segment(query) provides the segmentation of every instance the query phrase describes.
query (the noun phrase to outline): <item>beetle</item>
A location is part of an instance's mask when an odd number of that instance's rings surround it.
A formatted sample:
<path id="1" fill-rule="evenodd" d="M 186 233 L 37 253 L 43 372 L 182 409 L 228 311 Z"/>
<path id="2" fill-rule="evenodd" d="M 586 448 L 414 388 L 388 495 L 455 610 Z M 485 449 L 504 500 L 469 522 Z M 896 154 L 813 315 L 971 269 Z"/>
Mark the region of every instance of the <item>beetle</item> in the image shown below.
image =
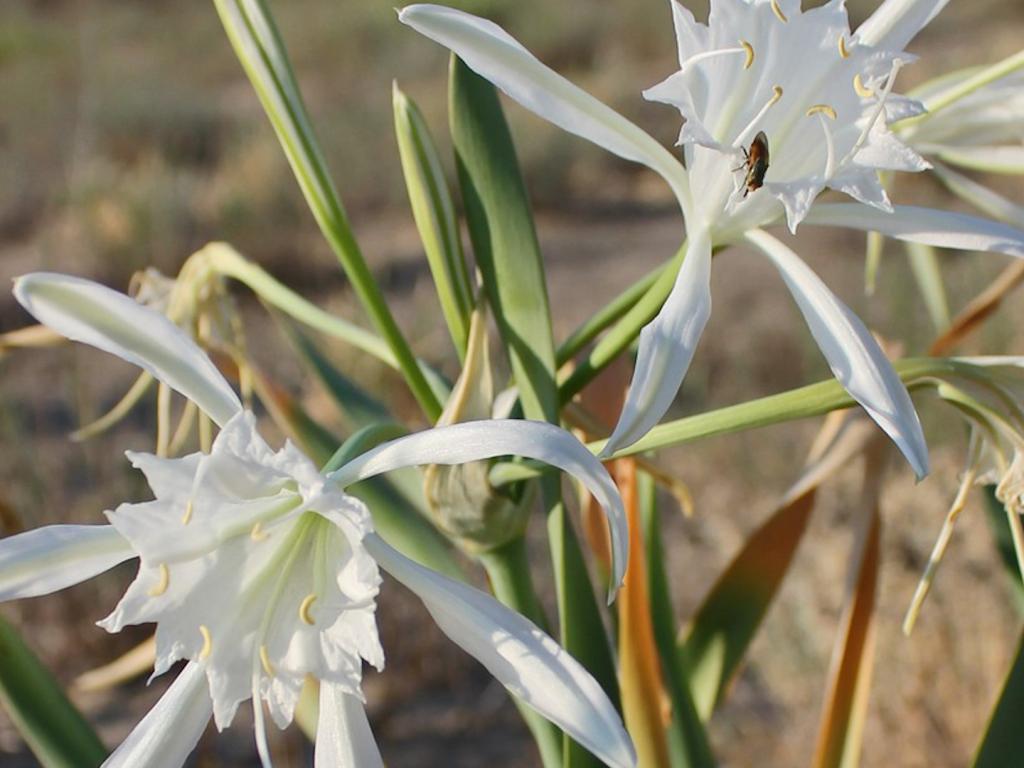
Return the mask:
<path id="1" fill-rule="evenodd" d="M 746 168 L 743 199 L 750 193 L 758 190 L 763 184 L 765 175 L 769 167 L 769 148 L 768 139 L 764 131 L 759 131 L 754 138 L 749 149 L 742 148 L 745 159 L 744 164 L 733 170 L 738 171 Z"/>

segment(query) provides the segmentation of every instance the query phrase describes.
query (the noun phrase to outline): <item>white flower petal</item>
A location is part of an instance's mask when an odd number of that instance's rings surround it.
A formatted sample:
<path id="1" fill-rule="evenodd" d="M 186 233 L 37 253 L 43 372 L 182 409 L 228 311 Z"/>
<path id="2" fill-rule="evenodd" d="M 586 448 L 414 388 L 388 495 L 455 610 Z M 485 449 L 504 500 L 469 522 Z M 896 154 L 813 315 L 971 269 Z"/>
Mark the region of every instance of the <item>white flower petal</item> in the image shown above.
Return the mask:
<path id="1" fill-rule="evenodd" d="M 430 4 L 418 4 L 405 7 L 399 13 L 399 20 L 451 50 L 472 69 L 526 108 L 563 129 L 588 140 L 625 159 L 645 165 L 664 177 L 682 203 L 688 199 L 686 173 L 681 164 L 660 144 L 641 129 L 613 110 L 544 65 L 522 45 L 496 24 L 457 10 Z"/>
<path id="2" fill-rule="evenodd" d="M 641 331 L 637 358 L 632 379 L 619 420 L 602 453 L 605 457 L 637 441 L 659 421 L 673 401 L 686 374 L 711 310 L 710 278 L 711 260 L 711 243 L 707 232 L 702 230 L 693 235 L 672 290 L 657 316 Z"/>
<path id="3" fill-rule="evenodd" d="M 830 187 L 846 194 L 860 202 L 886 212 L 892 212 L 892 205 L 884 188 L 880 183 L 877 172 L 872 169 L 860 168 L 856 166 L 852 166 L 843 171 L 829 183 Z"/>
<path id="4" fill-rule="evenodd" d="M 202 666 L 191 662 L 183 670 L 154 707 L 132 731 L 127 738 L 103 764 L 103 768 L 180 768 L 199 740 L 211 716 L 212 707 Z"/>
<path id="5" fill-rule="evenodd" d="M 690 57 L 707 49 L 709 33 L 707 26 L 696 21 L 692 12 L 676 0 L 669 0 L 673 16 L 673 23 L 677 41 L 678 59 L 681 68 Z"/>
<path id="6" fill-rule="evenodd" d="M 320 687 L 319 706 L 319 716 L 315 747 L 314 768 L 382 768 L 383 763 L 361 701 L 338 686 L 323 682 Z"/>
<path id="7" fill-rule="evenodd" d="M 621 499 L 614 483 L 601 463 L 571 434 L 553 425 L 542 422 L 516 419 L 465 422 L 412 434 L 381 445 L 355 459 L 329 475 L 328 479 L 343 488 L 357 481 L 399 468 L 431 464 L 451 465 L 509 455 L 521 456 L 544 462 L 569 473 L 580 479 L 602 506 L 608 519 L 612 542 L 614 575 L 610 589 L 612 596 L 622 581 L 628 554 L 628 531 Z"/>
<path id="8" fill-rule="evenodd" d="M 142 368 L 195 403 L 221 426 L 241 409 L 240 401 L 225 379 L 193 340 L 164 316 L 139 304 L 128 296 L 91 281 L 71 276 L 39 272 L 16 279 L 14 293 L 18 301 L 40 322 L 68 338 L 102 349 Z"/>
<path id="9" fill-rule="evenodd" d="M 136 556 L 130 545 L 111 525 L 55 525 L 36 529 L 0 540 L 0 601 L 37 596 L 51 593 L 86 580 Z"/>
<path id="10" fill-rule="evenodd" d="M 790 182 L 768 182 L 763 185 L 763 189 L 781 202 L 785 209 L 787 225 L 791 233 L 795 234 L 798 226 L 808 215 L 817 196 L 824 188 L 824 181 L 816 177 L 810 177 Z"/>
<path id="11" fill-rule="evenodd" d="M 876 231 L 893 238 L 953 249 L 999 252 L 1024 259 L 1024 231 L 996 222 L 964 214 L 911 206 L 894 206 L 894 213 L 885 213 L 862 204 L 816 204 L 805 219 L 807 225 L 839 226 L 868 231 Z"/>
<path id="12" fill-rule="evenodd" d="M 909 394 L 880 347 L 857 316 L 843 304 L 799 257 L 785 245 L 761 230 L 752 230 L 745 238 L 764 253 L 775 265 L 798 305 L 814 337 L 837 379 L 864 408 L 871 417 L 893 440 L 906 457 L 920 480 L 928 473 L 928 453 L 921 426 Z"/>
<path id="13" fill-rule="evenodd" d="M 930 168 L 930 164 L 913 149 L 909 147 L 878 122 L 870 133 L 870 140 L 854 155 L 854 162 L 858 165 L 873 169 L 892 170 L 910 172 L 919 172 Z"/>
<path id="14" fill-rule="evenodd" d="M 558 726 L 612 768 L 629 768 L 636 765 L 635 752 L 618 715 L 604 691 L 585 669 L 552 639 L 525 618 L 507 608 L 487 594 L 422 567 L 393 549 L 375 534 L 366 537 L 366 546 L 382 567 L 420 597 L 440 628 L 456 643 L 483 664 L 493 676 L 521 700 Z"/>
<path id="15" fill-rule="evenodd" d="M 856 30 L 856 38 L 859 43 L 889 50 L 900 51 L 942 10 L 949 0 L 887 0 Z"/>
<path id="16" fill-rule="evenodd" d="M 901 120 L 921 115 L 927 111 L 923 104 L 919 100 L 898 94 L 890 94 L 885 102 L 885 117 L 886 123 L 891 124 Z"/>

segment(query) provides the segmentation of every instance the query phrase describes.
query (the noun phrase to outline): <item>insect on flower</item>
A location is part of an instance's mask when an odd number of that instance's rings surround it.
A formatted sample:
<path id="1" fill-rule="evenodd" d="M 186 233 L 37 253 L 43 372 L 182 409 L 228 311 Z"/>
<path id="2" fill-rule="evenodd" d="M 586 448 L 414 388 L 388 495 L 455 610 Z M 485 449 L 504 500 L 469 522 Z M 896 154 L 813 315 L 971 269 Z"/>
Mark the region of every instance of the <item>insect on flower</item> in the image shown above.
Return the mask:
<path id="1" fill-rule="evenodd" d="M 746 198 L 749 193 L 758 190 L 763 184 L 765 175 L 769 167 L 769 148 L 767 136 L 763 131 L 759 131 L 751 143 L 749 150 L 742 148 L 745 160 L 744 164 L 734 169 L 734 172 L 746 169 L 743 198 Z"/>

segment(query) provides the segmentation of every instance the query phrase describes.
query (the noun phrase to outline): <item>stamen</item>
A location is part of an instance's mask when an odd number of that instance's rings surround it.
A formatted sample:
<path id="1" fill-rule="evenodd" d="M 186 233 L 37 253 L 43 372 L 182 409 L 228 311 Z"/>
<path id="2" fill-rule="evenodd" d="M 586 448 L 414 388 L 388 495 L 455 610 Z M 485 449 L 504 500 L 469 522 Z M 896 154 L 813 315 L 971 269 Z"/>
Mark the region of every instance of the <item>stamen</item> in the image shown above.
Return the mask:
<path id="1" fill-rule="evenodd" d="M 310 610 L 317 597 L 315 593 L 311 593 L 305 597 L 300 605 L 298 612 L 301 620 L 308 625 L 314 625 L 315 621 L 311 615 Z"/>
<path id="2" fill-rule="evenodd" d="M 753 49 L 751 45 L 745 41 L 741 41 L 740 47 L 719 49 L 696 54 L 685 61 L 680 68 L 679 73 L 683 73 L 687 71 L 694 65 L 702 61 L 724 55 L 743 55 L 745 59 L 744 69 L 748 69 L 753 61 Z"/>
<path id="3" fill-rule="evenodd" d="M 786 23 L 788 20 L 782 11 L 777 1 L 778 0 L 770 0 L 771 9 L 774 14 L 778 18 L 783 22 Z"/>
<path id="4" fill-rule="evenodd" d="M 884 110 L 885 103 L 894 85 L 896 77 L 903 64 L 902 60 L 896 59 L 893 63 L 885 85 L 881 93 L 878 97 L 878 102 L 870 118 L 864 127 L 858 139 L 843 161 L 844 164 L 848 160 L 853 158 L 866 141 L 872 129 Z"/>
<path id="5" fill-rule="evenodd" d="M 204 625 L 199 625 L 199 631 L 203 639 L 203 645 L 199 653 L 198 658 L 200 660 L 206 659 L 212 651 L 212 637 L 208 628 Z"/>
<path id="6" fill-rule="evenodd" d="M 152 597 L 157 597 L 164 594 L 167 590 L 169 585 L 169 570 L 167 564 L 159 564 L 159 579 L 158 583 L 148 590 L 147 594 Z"/>
<path id="7" fill-rule="evenodd" d="M 833 120 L 837 120 L 837 113 L 832 107 L 827 104 L 815 104 L 806 111 L 806 116 L 810 117 L 816 114 L 822 114 Z"/>
<path id="8" fill-rule="evenodd" d="M 835 151 L 833 139 L 825 119 L 825 111 L 818 111 L 816 113 L 824 135 L 826 146 L 826 165 L 824 178 L 828 181 L 832 179 L 835 171 Z M 833 111 L 832 119 L 835 119 Z"/>
<path id="9" fill-rule="evenodd" d="M 737 136 L 732 145 L 734 149 L 744 145 L 754 131 L 769 109 L 781 99 L 783 94 L 783 89 L 776 84 L 773 88 L 773 94 L 748 124 Z"/>
<path id="10" fill-rule="evenodd" d="M 853 85 L 855 92 L 862 98 L 867 99 L 874 96 L 874 91 L 864 85 L 861 75 L 859 73 L 853 77 Z"/>
<path id="11" fill-rule="evenodd" d="M 188 525 L 192 518 L 193 514 L 193 503 L 190 499 L 186 506 L 185 511 L 181 519 L 182 525 Z"/>
<path id="12" fill-rule="evenodd" d="M 838 39 L 838 48 L 840 55 L 844 59 L 849 58 L 850 54 L 846 46 L 845 39 L 844 35 L 840 35 Z"/>
<path id="13" fill-rule="evenodd" d="M 252 528 L 250 532 L 250 537 L 252 540 L 257 542 L 262 541 L 269 537 L 270 534 L 262 530 L 261 523 L 258 521 Z"/>
<path id="14" fill-rule="evenodd" d="M 740 43 L 746 54 L 746 59 L 744 65 L 744 69 L 750 69 L 755 59 L 755 53 L 751 44 L 745 40 L 741 40 Z"/>
<path id="15" fill-rule="evenodd" d="M 264 644 L 259 647 L 259 658 L 264 671 L 268 677 L 274 677 L 276 674 L 275 670 L 269 658 L 267 646 Z"/>

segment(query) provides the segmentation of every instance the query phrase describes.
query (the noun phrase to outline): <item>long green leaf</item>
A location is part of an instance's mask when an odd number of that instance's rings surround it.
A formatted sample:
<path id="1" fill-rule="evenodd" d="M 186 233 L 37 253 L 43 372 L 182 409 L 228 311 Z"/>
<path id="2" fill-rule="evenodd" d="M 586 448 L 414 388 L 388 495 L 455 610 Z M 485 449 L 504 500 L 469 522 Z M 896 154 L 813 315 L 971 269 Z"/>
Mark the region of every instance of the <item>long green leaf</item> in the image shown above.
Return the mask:
<path id="1" fill-rule="evenodd" d="M 663 677 L 672 705 L 672 718 L 668 734 L 670 754 L 674 768 L 706 768 L 715 764 L 708 737 L 691 693 L 689 669 L 685 667 L 685 660 L 677 651 L 675 635 L 675 616 L 665 564 L 655 482 L 649 474 L 641 472 L 638 478 L 638 487 L 641 517 L 647 561 L 648 592 L 655 640 L 664 673 Z"/>
<path id="2" fill-rule="evenodd" d="M 329 173 L 289 62 L 287 52 L 273 19 L 263 0 L 213 0 L 234 50 L 251 81 L 283 148 L 301 189 L 322 232 L 338 258 L 365 310 L 393 353 L 410 389 L 429 419 L 434 422 L 441 411 L 441 404 L 431 389 L 392 314 L 360 251 Z"/>
<path id="3" fill-rule="evenodd" d="M 453 56 L 450 73 L 450 124 L 459 179 L 471 241 L 491 308 L 508 353 L 524 414 L 530 418 L 559 423 L 559 400 L 555 377 L 555 354 L 544 271 L 531 211 L 517 161 L 512 139 L 494 87 Z M 555 575 L 563 647 L 582 662 L 616 701 L 617 683 L 609 645 L 580 548 L 563 503 L 559 478 L 550 475 L 542 480 L 541 493 L 547 518 Z M 565 763 L 566 767 L 600 765 L 581 747 L 567 740 Z"/>
<path id="4" fill-rule="evenodd" d="M 473 304 L 473 293 L 462 251 L 458 222 L 441 161 L 423 116 L 413 101 L 400 90 L 396 83 L 393 88 L 393 104 L 396 134 L 404 176 L 414 217 L 427 258 L 444 317 L 460 360 L 464 359 L 468 341 L 470 317 Z"/>
<path id="5" fill-rule="evenodd" d="M 82 768 L 101 765 L 108 753 L 87 722 L 64 694 L 58 683 L 27 646 L 13 627 L 0 618 L 0 700 L 14 724 L 40 763 L 47 768 Z"/>
<path id="6" fill-rule="evenodd" d="M 1024 739 L 1021 732 L 1021 725 L 1024 720 L 1024 633 L 1022 633 L 1013 664 L 1005 681 L 1000 697 L 993 710 L 984 736 L 978 747 L 972 766 L 974 768 L 1006 768 L 1024 765 Z"/>

